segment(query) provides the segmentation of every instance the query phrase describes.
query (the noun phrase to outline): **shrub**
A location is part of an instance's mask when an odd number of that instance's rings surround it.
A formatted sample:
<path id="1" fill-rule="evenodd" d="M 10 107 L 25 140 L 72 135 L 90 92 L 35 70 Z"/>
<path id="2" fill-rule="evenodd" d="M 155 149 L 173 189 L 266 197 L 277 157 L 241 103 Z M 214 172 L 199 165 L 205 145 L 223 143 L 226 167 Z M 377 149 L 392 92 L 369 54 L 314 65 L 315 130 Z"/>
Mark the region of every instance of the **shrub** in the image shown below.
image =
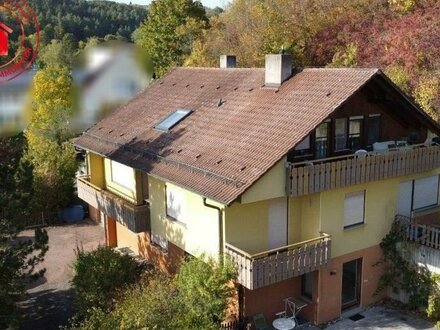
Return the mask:
<path id="1" fill-rule="evenodd" d="M 96 250 L 89 252 L 85 252 L 78 248 L 76 252 L 76 259 L 73 266 L 75 274 L 71 282 L 74 291 L 78 317 L 84 317 L 92 307 L 101 309 L 106 312 L 111 305 L 113 299 L 119 290 L 126 285 L 134 282 L 140 276 L 141 270 L 133 258 L 127 255 L 122 255 L 111 248 L 100 246 Z"/>
<path id="2" fill-rule="evenodd" d="M 228 301 L 232 295 L 231 281 L 234 277 L 235 271 L 231 264 L 221 265 L 211 259 L 204 261 L 195 258 L 186 261 L 182 264 L 179 272 L 175 277 L 161 273 L 151 273 L 140 282 L 130 287 L 116 304 L 112 312 L 106 313 L 101 309 L 94 308 L 90 310 L 89 317 L 81 323 L 73 326 L 74 329 L 90 330 L 123 329 L 159 329 L 163 330 L 182 329 L 198 329 L 202 330 L 219 329 L 218 321 L 223 318 Z"/>

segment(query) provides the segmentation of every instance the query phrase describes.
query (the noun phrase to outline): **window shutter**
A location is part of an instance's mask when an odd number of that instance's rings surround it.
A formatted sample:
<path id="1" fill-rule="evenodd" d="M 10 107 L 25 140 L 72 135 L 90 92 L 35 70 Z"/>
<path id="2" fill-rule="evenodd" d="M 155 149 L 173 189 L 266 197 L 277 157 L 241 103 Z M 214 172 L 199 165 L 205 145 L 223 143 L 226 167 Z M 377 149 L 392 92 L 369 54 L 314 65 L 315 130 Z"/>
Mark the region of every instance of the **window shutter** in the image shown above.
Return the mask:
<path id="1" fill-rule="evenodd" d="M 364 211 L 365 191 L 361 191 L 359 192 L 349 193 L 345 195 L 345 201 L 344 224 L 344 228 L 355 224 L 364 223 Z"/>
<path id="2" fill-rule="evenodd" d="M 430 206 L 437 205 L 438 201 L 438 176 L 432 176 L 425 178 L 415 180 L 414 185 L 414 196 L 413 209 L 415 210 L 426 207 Z"/>
<path id="3" fill-rule="evenodd" d="M 403 215 L 409 217 L 411 216 L 411 209 L 413 182 L 414 181 L 406 181 L 408 182 L 404 182 L 400 183 L 399 192 L 399 196 L 397 212 L 398 214 Z"/>

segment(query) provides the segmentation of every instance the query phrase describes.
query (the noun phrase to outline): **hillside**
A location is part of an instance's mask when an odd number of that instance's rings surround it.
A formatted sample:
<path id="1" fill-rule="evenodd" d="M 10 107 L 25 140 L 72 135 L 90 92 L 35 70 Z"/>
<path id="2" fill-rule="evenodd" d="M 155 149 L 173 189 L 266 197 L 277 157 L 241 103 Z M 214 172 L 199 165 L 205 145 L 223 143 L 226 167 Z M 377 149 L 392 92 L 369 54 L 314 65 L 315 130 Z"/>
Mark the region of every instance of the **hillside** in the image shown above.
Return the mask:
<path id="1" fill-rule="evenodd" d="M 282 47 L 293 55 L 295 66 L 354 66 L 381 67 L 402 88 L 411 95 L 436 121 L 440 107 L 440 2 L 433 0 L 356 0 L 346 1 L 340 0 L 324 1 L 320 0 L 300 1 L 278 0 L 234 0 L 223 13 L 211 20 L 211 29 L 207 31 L 202 39 L 193 44 L 193 52 L 186 60 L 186 65 L 209 66 L 216 66 L 218 62 L 218 55 L 222 53 L 237 54 L 239 67 L 263 66 L 264 54 L 271 52 L 278 52 Z"/>
<path id="2" fill-rule="evenodd" d="M 85 40 L 90 37 L 98 37 L 102 38 L 109 34 L 118 35 L 130 39 L 131 34 L 146 17 L 147 10 L 146 7 L 135 5 L 130 5 L 107 1 L 63 0 L 27 0 L 36 13 L 42 30 L 43 43 L 46 43 L 52 39 L 61 39 L 65 33 L 72 33 L 78 41 Z"/>

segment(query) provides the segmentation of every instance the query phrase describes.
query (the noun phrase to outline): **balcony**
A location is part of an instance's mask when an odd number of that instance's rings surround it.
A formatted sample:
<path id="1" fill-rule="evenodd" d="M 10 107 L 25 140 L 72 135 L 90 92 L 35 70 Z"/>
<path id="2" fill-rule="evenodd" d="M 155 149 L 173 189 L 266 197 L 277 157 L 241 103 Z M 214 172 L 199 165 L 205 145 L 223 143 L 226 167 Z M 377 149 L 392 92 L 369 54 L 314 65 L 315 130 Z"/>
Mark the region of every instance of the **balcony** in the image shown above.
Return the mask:
<path id="1" fill-rule="evenodd" d="M 415 145 L 417 146 L 390 149 L 383 152 L 373 152 L 321 159 L 298 163 L 287 163 L 287 194 L 293 197 L 305 195 L 338 188 L 401 176 L 417 173 L 434 169 L 440 166 L 440 146 L 433 146 Z"/>
<path id="2" fill-rule="evenodd" d="M 275 249 L 252 255 L 228 243 L 225 244 L 225 253 L 229 255 L 236 266 L 238 271 L 238 282 L 250 290 L 256 289 L 283 281 L 318 269 L 324 266 L 326 266 L 331 257 L 331 236 L 323 233 L 320 237 Z"/>
<path id="3" fill-rule="evenodd" d="M 397 214 L 395 218 L 396 223 L 400 224 L 405 236 L 407 240 L 416 242 L 422 245 L 439 250 L 440 250 L 440 206 L 436 206 L 430 208 L 416 211 L 412 211 L 411 217 Z M 440 259 L 436 261 L 440 263 Z"/>
<path id="4" fill-rule="evenodd" d="M 150 212 L 148 204 L 137 206 L 106 190 L 104 190 L 90 183 L 88 177 L 77 177 L 77 183 L 78 197 L 100 211 L 111 217 L 135 233 L 138 233 L 146 231 L 150 229 Z"/>

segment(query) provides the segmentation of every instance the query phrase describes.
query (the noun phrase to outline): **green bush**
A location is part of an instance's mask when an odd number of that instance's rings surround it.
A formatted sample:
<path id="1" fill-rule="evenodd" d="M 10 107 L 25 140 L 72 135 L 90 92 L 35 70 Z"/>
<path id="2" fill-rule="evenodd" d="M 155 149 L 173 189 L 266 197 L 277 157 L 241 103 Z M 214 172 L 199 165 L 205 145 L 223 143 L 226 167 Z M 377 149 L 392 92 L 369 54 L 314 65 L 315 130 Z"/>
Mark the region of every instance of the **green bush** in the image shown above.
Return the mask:
<path id="1" fill-rule="evenodd" d="M 235 275 L 235 271 L 231 263 L 221 265 L 211 259 L 204 261 L 195 258 L 186 261 L 182 264 L 179 272 L 175 277 L 161 273 L 151 273 L 140 282 L 130 287 L 122 298 L 116 304 L 112 312 L 106 313 L 99 309 L 91 309 L 88 318 L 80 324 L 74 325 L 73 329 L 91 330 L 124 329 L 157 329 L 166 330 L 179 329 L 210 330 L 219 329 L 218 322 L 223 319 L 227 305 L 232 293 L 231 281 Z"/>
<path id="2" fill-rule="evenodd" d="M 74 277 L 71 282 L 73 287 L 77 312 L 77 316 L 81 318 L 87 315 L 90 308 L 97 308 L 107 312 L 118 291 L 126 285 L 134 282 L 139 278 L 142 271 L 133 258 L 127 255 L 122 255 L 111 248 L 100 246 L 96 250 L 89 252 L 85 252 L 78 248 L 76 252 L 76 259 L 73 265 L 74 271 Z"/>

